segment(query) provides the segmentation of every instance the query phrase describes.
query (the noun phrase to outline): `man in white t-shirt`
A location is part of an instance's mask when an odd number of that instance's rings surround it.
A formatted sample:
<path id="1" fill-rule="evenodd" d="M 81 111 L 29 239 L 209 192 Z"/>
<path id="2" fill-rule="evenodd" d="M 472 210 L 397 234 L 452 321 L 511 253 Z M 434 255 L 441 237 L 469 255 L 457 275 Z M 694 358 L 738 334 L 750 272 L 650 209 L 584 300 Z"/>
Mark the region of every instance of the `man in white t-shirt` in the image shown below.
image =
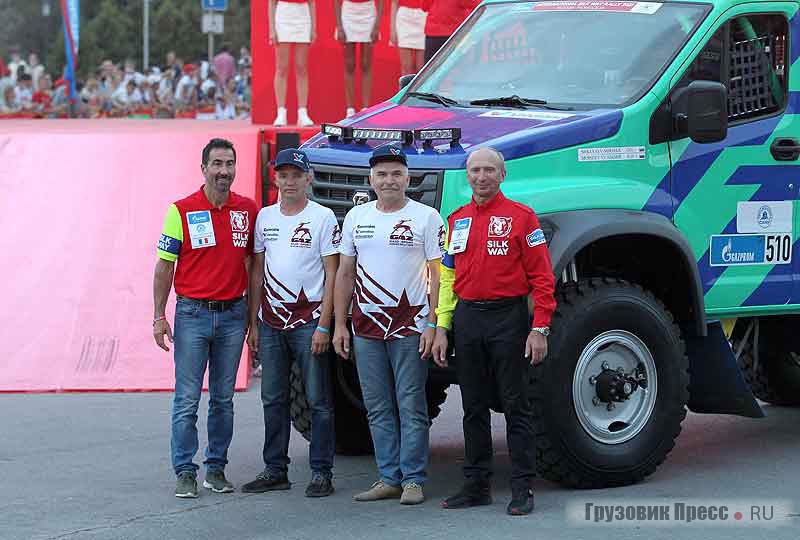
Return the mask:
<path id="1" fill-rule="evenodd" d="M 330 377 L 330 360 L 326 354 L 330 344 L 330 330 L 333 308 L 333 286 L 338 263 L 338 247 L 342 235 L 333 211 L 307 199 L 306 191 L 312 178 L 307 156 L 298 149 L 285 149 L 277 154 L 275 164 L 275 178 L 281 197 L 280 203 L 261 209 L 256 220 L 254 232 L 254 260 L 251 266 L 249 348 L 256 352 L 262 365 L 261 396 L 264 411 L 265 439 L 263 454 L 266 469 L 242 488 L 242 492 L 257 493 L 291 488 L 287 475 L 289 461 L 288 450 L 290 434 L 289 391 L 290 355 L 301 368 L 306 398 L 311 409 L 311 439 L 309 457 L 312 479 L 306 490 L 307 497 L 323 497 L 333 493 L 332 472 L 335 444 Z"/>
<path id="2" fill-rule="evenodd" d="M 370 427 L 380 479 L 368 490 L 353 497 L 359 502 L 400 497 L 401 504 L 418 504 L 424 501 L 423 485 L 427 478 L 429 443 L 429 423 L 425 390 L 430 352 L 435 333 L 439 278 L 439 265 L 444 239 L 444 222 L 435 209 L 407 198 L 404 193 L 410 182 L 405 154 L 399 145 L 386 145 L 375 149 L 370 160 L 370 182 L 378 200 L 355 207 L 348 212 L 342 230 L 341 255 L 334 296 L 335 320 L 334 348 L 340 356 L 347 357 L 350 351 L 350 335 L 346 324 L 348 312 L 352 302 L 353 345 L 359 378 Z"/>

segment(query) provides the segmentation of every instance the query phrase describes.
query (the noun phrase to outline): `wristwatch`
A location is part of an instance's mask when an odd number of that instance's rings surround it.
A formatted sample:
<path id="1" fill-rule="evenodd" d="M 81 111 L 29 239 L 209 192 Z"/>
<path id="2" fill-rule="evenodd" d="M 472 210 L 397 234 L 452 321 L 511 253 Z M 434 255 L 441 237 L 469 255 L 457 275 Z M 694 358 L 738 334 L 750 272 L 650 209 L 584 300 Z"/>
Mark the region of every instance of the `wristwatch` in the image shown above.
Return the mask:
<path id="1" fill-rule="evenodd" d="M 541 334 L 545 337 L 547 337 L 550 335 L 550 331 L 549 327 L 533 327 L 532 326 L 531 331 L 535 331 Z"/>

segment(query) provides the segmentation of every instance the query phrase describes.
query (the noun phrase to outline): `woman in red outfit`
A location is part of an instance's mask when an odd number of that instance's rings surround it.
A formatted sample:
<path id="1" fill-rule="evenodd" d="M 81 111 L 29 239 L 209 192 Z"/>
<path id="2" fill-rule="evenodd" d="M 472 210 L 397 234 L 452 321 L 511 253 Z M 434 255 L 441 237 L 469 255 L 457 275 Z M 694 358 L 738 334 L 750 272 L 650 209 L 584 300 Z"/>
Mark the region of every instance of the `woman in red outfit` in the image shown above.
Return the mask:
<path id="1" fill-rule="evenodd" d="M 360 44 L 360 60 L 363 106 L 368 107 L 370 102 L 372 86 L 372 65 L 373 45 L 378 39 L 380 21 L 383 10 L 383 2 L 379 0 L 333 0 L 337 26 L 336 31 L 336 39 L 342 43 L 344 48 L 345 84 L 346 116 L 349 117 L 355 114 L 355 90 L 356 44 Z"/>
<path id="2" fill-rule="evenodd" d="M 425 45 L 425 63 L 429 60 L 447 40 L 458 27 L 479 4 L 481 0 L 425 0 L 429 8 L 425 29 L 426 40 Z"/>
<path id="3" fill-rule="evenodd" d="M 287 124 L 286 91 L 291 49 L 294 48 L 294 65 L 296 80 L 298 108 L 297 125 L 302 126 L 314 125 L 307 112 L 308 90 L 308 72 L 307 63 L 309 46 L 316 38 L 315 21 L 315 0 L 269 0 L 269 14 L 270 18 L 269 43 L 275 46 L 276 56 L 276 66 L 274 86 L 278 110 L 274 125 L 283 126 Z"/>
<path id="4" fill-rule="evenodd" d="M 419 72 L 424 63 L 425 35 L 425 26 L 427 13 L 423 8 L 424 0 L 391 0 L 391 28 L 390 45 L 398 47 L 401 66 L 401 75 L 411 74 Z"/>

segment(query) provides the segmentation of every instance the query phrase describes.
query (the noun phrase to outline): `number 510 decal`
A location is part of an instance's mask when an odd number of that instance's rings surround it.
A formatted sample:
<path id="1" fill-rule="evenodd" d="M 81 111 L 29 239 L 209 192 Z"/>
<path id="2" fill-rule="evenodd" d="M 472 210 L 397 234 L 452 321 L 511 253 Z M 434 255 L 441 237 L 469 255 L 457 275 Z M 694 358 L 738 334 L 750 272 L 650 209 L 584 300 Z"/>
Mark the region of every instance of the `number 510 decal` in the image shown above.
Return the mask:
<path id="1" fill-rule="evenodd" d="M 779 233 L 775 234 L 741 234 L 713 235 L 710 239 L 710 266 L 718 266 L 767 265 L 786 264 L 791 262 L 792 254 L 792 242 L 791 233 Z"/>

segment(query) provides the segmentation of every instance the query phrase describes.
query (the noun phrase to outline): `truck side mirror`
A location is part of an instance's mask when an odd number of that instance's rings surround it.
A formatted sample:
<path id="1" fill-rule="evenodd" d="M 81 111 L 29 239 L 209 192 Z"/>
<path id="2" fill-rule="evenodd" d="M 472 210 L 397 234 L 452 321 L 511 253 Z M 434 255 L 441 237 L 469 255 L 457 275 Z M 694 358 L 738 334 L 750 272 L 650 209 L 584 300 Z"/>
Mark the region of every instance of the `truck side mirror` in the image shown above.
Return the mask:
<path id="1" fill-rule="evenodd" d="M 399 89 L 403 89 L 405 87 L 409 85 L 416 75 L 417 74 L 408 74 L 400 77 L 398 81 L 399 83 Z"/>
<path id="2" fill-rule="evenodd" d="M 692 141 L 699 143 L 709 143 L 718 142 L 726 138 L 728 125 L 727 100 L 727 89 L 722 83 L 711 81 L 693 81 L 673 98 L 679 105 L 673 109 L 678 111 L 675 117 L 676 126 L 681 132 L 685 131 Z"/>

